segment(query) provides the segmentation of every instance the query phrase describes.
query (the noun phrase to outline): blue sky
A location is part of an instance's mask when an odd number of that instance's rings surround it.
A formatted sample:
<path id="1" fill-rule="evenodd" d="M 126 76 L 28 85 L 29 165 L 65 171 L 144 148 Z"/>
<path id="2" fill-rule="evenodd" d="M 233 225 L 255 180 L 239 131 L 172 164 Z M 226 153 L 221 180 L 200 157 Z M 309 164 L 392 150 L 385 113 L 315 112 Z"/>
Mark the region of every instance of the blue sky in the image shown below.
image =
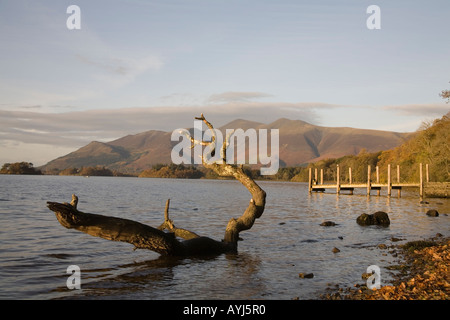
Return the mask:
<path id="1" fill-rule="evenodd" d="M 27 160 L 39 165 L 76 149 L 94 140 L 109 141 L 124 135 L 155 129 L 170 131 L 178 127 L 193 127 L 193 117 L 202 111 L 218 127 L 238 117 L 268 123 L 282 117 L 304 120 L 321 126 L 352 127 L 397 131 L 415 131 L 422 121 L 437 118 L 448 112 L 450 108 L 438 95 L 441 90 L 450 89 L 450 44 L 448 40 L 450 4 L 449 0 L 399 1 L 332 0 L 326 1 L 241 0 L 117 1 L 42 1 L 0 0 L 0 163 Z M 369 30 L 365 23 L 370 16 L 365 9 L 372 4 L 380 6 L 381 30 Z M 65 24 L 70 15 L 66 11 L 71 4 L 80 6 L 81 30 L 69 30 Z"/>

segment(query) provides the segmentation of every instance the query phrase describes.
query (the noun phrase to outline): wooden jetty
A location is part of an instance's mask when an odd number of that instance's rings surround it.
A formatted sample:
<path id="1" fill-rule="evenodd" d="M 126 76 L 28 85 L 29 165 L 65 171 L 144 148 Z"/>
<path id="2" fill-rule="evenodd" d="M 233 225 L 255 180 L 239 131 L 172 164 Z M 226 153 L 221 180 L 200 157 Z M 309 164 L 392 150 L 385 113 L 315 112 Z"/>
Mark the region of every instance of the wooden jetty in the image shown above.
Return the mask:
<path id="1" fill-rule="evenodd" d="M 376 190 L 379 196 L 382 188 L 387 188 L 387 196 L 391 196 L 393 190 L 397 190 L 398 197 L 400 197 L 402 188 L 418 188 L 420 198 L 424 198 L 424 190 L 425 180 L 428 184 L 429 180 L 428 164 L 425 165 L 425 178 L 423 174 L 423 166 L 420 162 L 419 169 L 419 183 L 400 183 L 400 167 L 397 165 L 397 178 L 393 181 L 391 173 L 391 165 L 388 165 L 387 174 L 387 183 L 380 183 L 379 168 L 380 167 L 376 166 L 376 180 L 373 182 L 371 178 L 372 174 L 370 165 L 368 165 L 367 175 L 367 179 L 366 183 L 353 183 L 352 176 L 352 169 L 350 166 L 348 173 L 348 183 L 342 183 L 340 169 L 339 165 L 337 164 L 336 183 L 328 184 L 324 184 L 323 179 L 323 169 L 320 170 L 320 178 L 316 167 L 313 175 L 312 168 L 309 168 L 309 193 L 313 192 L 323 192 L 327 189 L 335 189 L 337 194 L 345 190 L 353 194 L 354 189 L 360 188 L 361 189 L 366 189 L 367 195 L 371 195 L 371 190 Z"/>

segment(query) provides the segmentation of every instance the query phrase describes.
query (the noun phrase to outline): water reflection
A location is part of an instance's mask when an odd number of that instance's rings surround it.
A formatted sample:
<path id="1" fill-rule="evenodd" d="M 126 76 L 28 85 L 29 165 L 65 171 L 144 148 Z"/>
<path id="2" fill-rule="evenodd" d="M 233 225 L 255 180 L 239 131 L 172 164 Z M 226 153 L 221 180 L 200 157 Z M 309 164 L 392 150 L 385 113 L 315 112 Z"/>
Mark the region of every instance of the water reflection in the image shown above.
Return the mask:
<path id="1" fill-rule="evenodd" d="M 82 211 L 123 217 L 156 226 L 162 222 L 165 199 L 171 198 L 171 217 L 176 225 L 215 239 L 221 239 L 228 219 L 241 215 L 247 206 L 251 194 L 236 181 L 106 178 L 2 176 L 0 186 L 1 211 L 0 218 L 0 298 L 29 299 L 91 299 L 100 298 L 123 299 L 270 299 L 315 299 L 331 283 L 352 286 L 361 280 L 361 275 L 369 265 L 376 264 L 383 268 L 391 261 L 385 250 L 377 248 L 378 244 L 392 244 L 390 238 L 395 237 L 408 241 L 433 236 L 438 232 L 448 236 L 450 199 L 429 199 L 427 203 L 420 203 L 417 195 L 402 191 L 402 198 L 363 194 L 308 193 L 307 185 L 302 183 L 260 182 L 267 194 L 267 204 L 263 216 L 257 220 L 251 230 L 242 233 L 238 254 L 201 258 L 180 259 L 163 257 L 145 250 L 134 250 L 130 244 L 103 240 L 61 227 L 45 204 L 47 200 L 63 202 L 69 200 L 72 192 L 80 196 L 79 206 Z M 389 214 L 391 225 L 385 229 L 376 226 L 362 227 L 356 224 L 356 217 L 362 213 L 372 213 L 383 210 Z M 82 290 L 68 290 L 66 268 L 74 264 L 81 266 Z M 437 209 L 441 215 L 436 218 L 426 216 L 427 209 Z M 298 279 L 299 272 L 315 274 L 313 279 Z M 325 220 L 335 221 L 336 226 L 330 227 L 319 226 Z M 340 248 L 340 252 L 332 253 L 334 247 Z"/>
<path id="2" fill-rule="evenodd" d="M 94 269 L 87 269 L 83 270 L 82 290 L 72 291 L 73 295 L 68 295 L 65 287 L 56 288 L 53 292 L 62 294 L 56 299 L 94 299 L 100 297 L 104 299 L 158 299 L 162 298 L 169 299 L 186 299 L 190 297 L 197 299 L 229 299 L 230 292 L 240 291 L 243 299 L 254 299 L 267 289 L 264 282 L 258 277 L 261 261 L 258 257 L 247 253 L 192 258 L 160 257 L 156 259 L 120 265 L 113 269 L 104 270 Z"/>

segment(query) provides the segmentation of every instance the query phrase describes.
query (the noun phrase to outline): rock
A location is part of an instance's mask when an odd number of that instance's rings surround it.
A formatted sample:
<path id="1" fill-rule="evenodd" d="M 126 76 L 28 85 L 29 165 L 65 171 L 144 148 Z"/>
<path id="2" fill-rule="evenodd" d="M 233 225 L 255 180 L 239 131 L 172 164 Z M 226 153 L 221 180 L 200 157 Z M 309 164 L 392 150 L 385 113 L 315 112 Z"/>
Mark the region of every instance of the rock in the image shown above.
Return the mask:
<path id="1" fill-rule="evenodd" d="M 367 280 L 370 276 L 372 276 L 373 273 L 362 273 L 361 277 L 363 280 Z"/>
<path id="2" fill-rule="evenodd" d="M 435 217 L 439 216 L 439 214 L 437 210 L 431 209 L 432 210 L 428 210 L 426 213 L 426 215 L 431 217 Z"/>
<path id="3" fill-rule="evenodd" d="M 376 246 L 380 249 L 387 249 L 387 245 L 385 244 L 379 244 Z"/>
<path id="4" fill-rule="evenodd" d="M 335 226 L 336 224 L 335 222 L 331 221 L 325 221 L 321 223 L 320 226 Z"/>
<path id="5" fill-rule="evenodd" d="M 373 225 L 389 226 L 390 224 L 390 220 L 387 213 L 385 212 L 379 211 L 372 214 L 366 214 L 364 213 L 359 216 L 358 216 L 356 220 L 358 224 L 362 226 Z"/>
<path id="6" fill-rule="evenodd" d="M 306 273 L 308 274 L 303 273 L 299 273 L 299 277 L 302 278 L 313 278 L 314 276 L 314 274 L 312 273 Z"/>
<path id="7" fill-rule="evenodd" d="M 357 220 L 356 220 L 359 225 L 371 225 L 372 223 L 372 221 L 371 216 L 365 213 L 364 213 L 357 217 Z"/>
<path id="8" fill-rule="evenodd" d="M 318 240 L 312 239 L 304 239 L 306 240 L 301 240 L 301 242 L 310 243 L 314 243 L 318 242 Z"/>
<path id="9" fill-rule="evenodd" d="M 337 248 L 335 246 L 332 251 L 333 253 L 337 253 L 341 251 Z"/>

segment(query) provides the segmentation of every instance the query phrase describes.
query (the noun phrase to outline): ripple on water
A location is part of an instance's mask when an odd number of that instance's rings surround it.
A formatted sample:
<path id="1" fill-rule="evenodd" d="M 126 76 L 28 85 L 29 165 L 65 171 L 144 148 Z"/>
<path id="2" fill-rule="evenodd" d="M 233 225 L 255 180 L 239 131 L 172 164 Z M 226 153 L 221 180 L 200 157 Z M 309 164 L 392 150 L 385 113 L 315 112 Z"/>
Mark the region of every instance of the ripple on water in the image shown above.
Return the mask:
<path id="1" fill-rule="evenodd" d="M 73 192 L 79 196 L 79 209 L 83 211 L 122 217 L 157 226 L 162 223 L 166 199 L 171 198 L 170 214 L 176 225 L 216 239 L 221 239 L 228 219 L 242 215 L 251 196 L 237 181 L 112 178 L 52 177 L 1 176 L 0 199 L 2 206 L 0 217 L 0 276 L 1 282 L 0 299 L 51 299 L 84 298 L 146 299 L 289 299 L 296 297 L 303 299 L 316 299 L 331 282 L 350 286 L 361 281 L 361 275 L 369 265 L 376 264 L 383 268 L 393 259 L 376 245 L 383 243 L 390 246 L 392 237 L 405 241 L 425 238 L 440 233 L 449 235 L 449 199 L 429 200 L 429 204 L 420 204 L 416 196 L 404 192 L 401 199 L 374 196 L 369 198 L 363 195 L 308 194 L 306 185 L 301 183 L 261 182 L 262 187 L 268 194 L 266 210 L 250 231 L 242 232 L 238 255 L 223 255 L 207 259 L 185 259 L 165 258 L 146 250 L 134 250 L 131 244 L 104 240 L 62 227 L 46 206 L 46 201 L 69 201 Z M 388 228 L 362 227 L 356 224 L 356 217 L 362 213 L 372 213 L 376 211 L 387 211 L 392 222 Z M 67 267 L 71 265 L 77 265 L 81 268 L 82 290 L 67 290 Z M 441 213 L 439 217 L 429 217 L 424 213 L 431 208 L 437 209 Z M 315 274 L 313 279 L 299 279 L 300 272 Z M 319 225 L 326 220 L 334 221 L 337 226 L 327 227 Z M 335 253 L 331 250 L 335 247 L 341 251 Z"/>

